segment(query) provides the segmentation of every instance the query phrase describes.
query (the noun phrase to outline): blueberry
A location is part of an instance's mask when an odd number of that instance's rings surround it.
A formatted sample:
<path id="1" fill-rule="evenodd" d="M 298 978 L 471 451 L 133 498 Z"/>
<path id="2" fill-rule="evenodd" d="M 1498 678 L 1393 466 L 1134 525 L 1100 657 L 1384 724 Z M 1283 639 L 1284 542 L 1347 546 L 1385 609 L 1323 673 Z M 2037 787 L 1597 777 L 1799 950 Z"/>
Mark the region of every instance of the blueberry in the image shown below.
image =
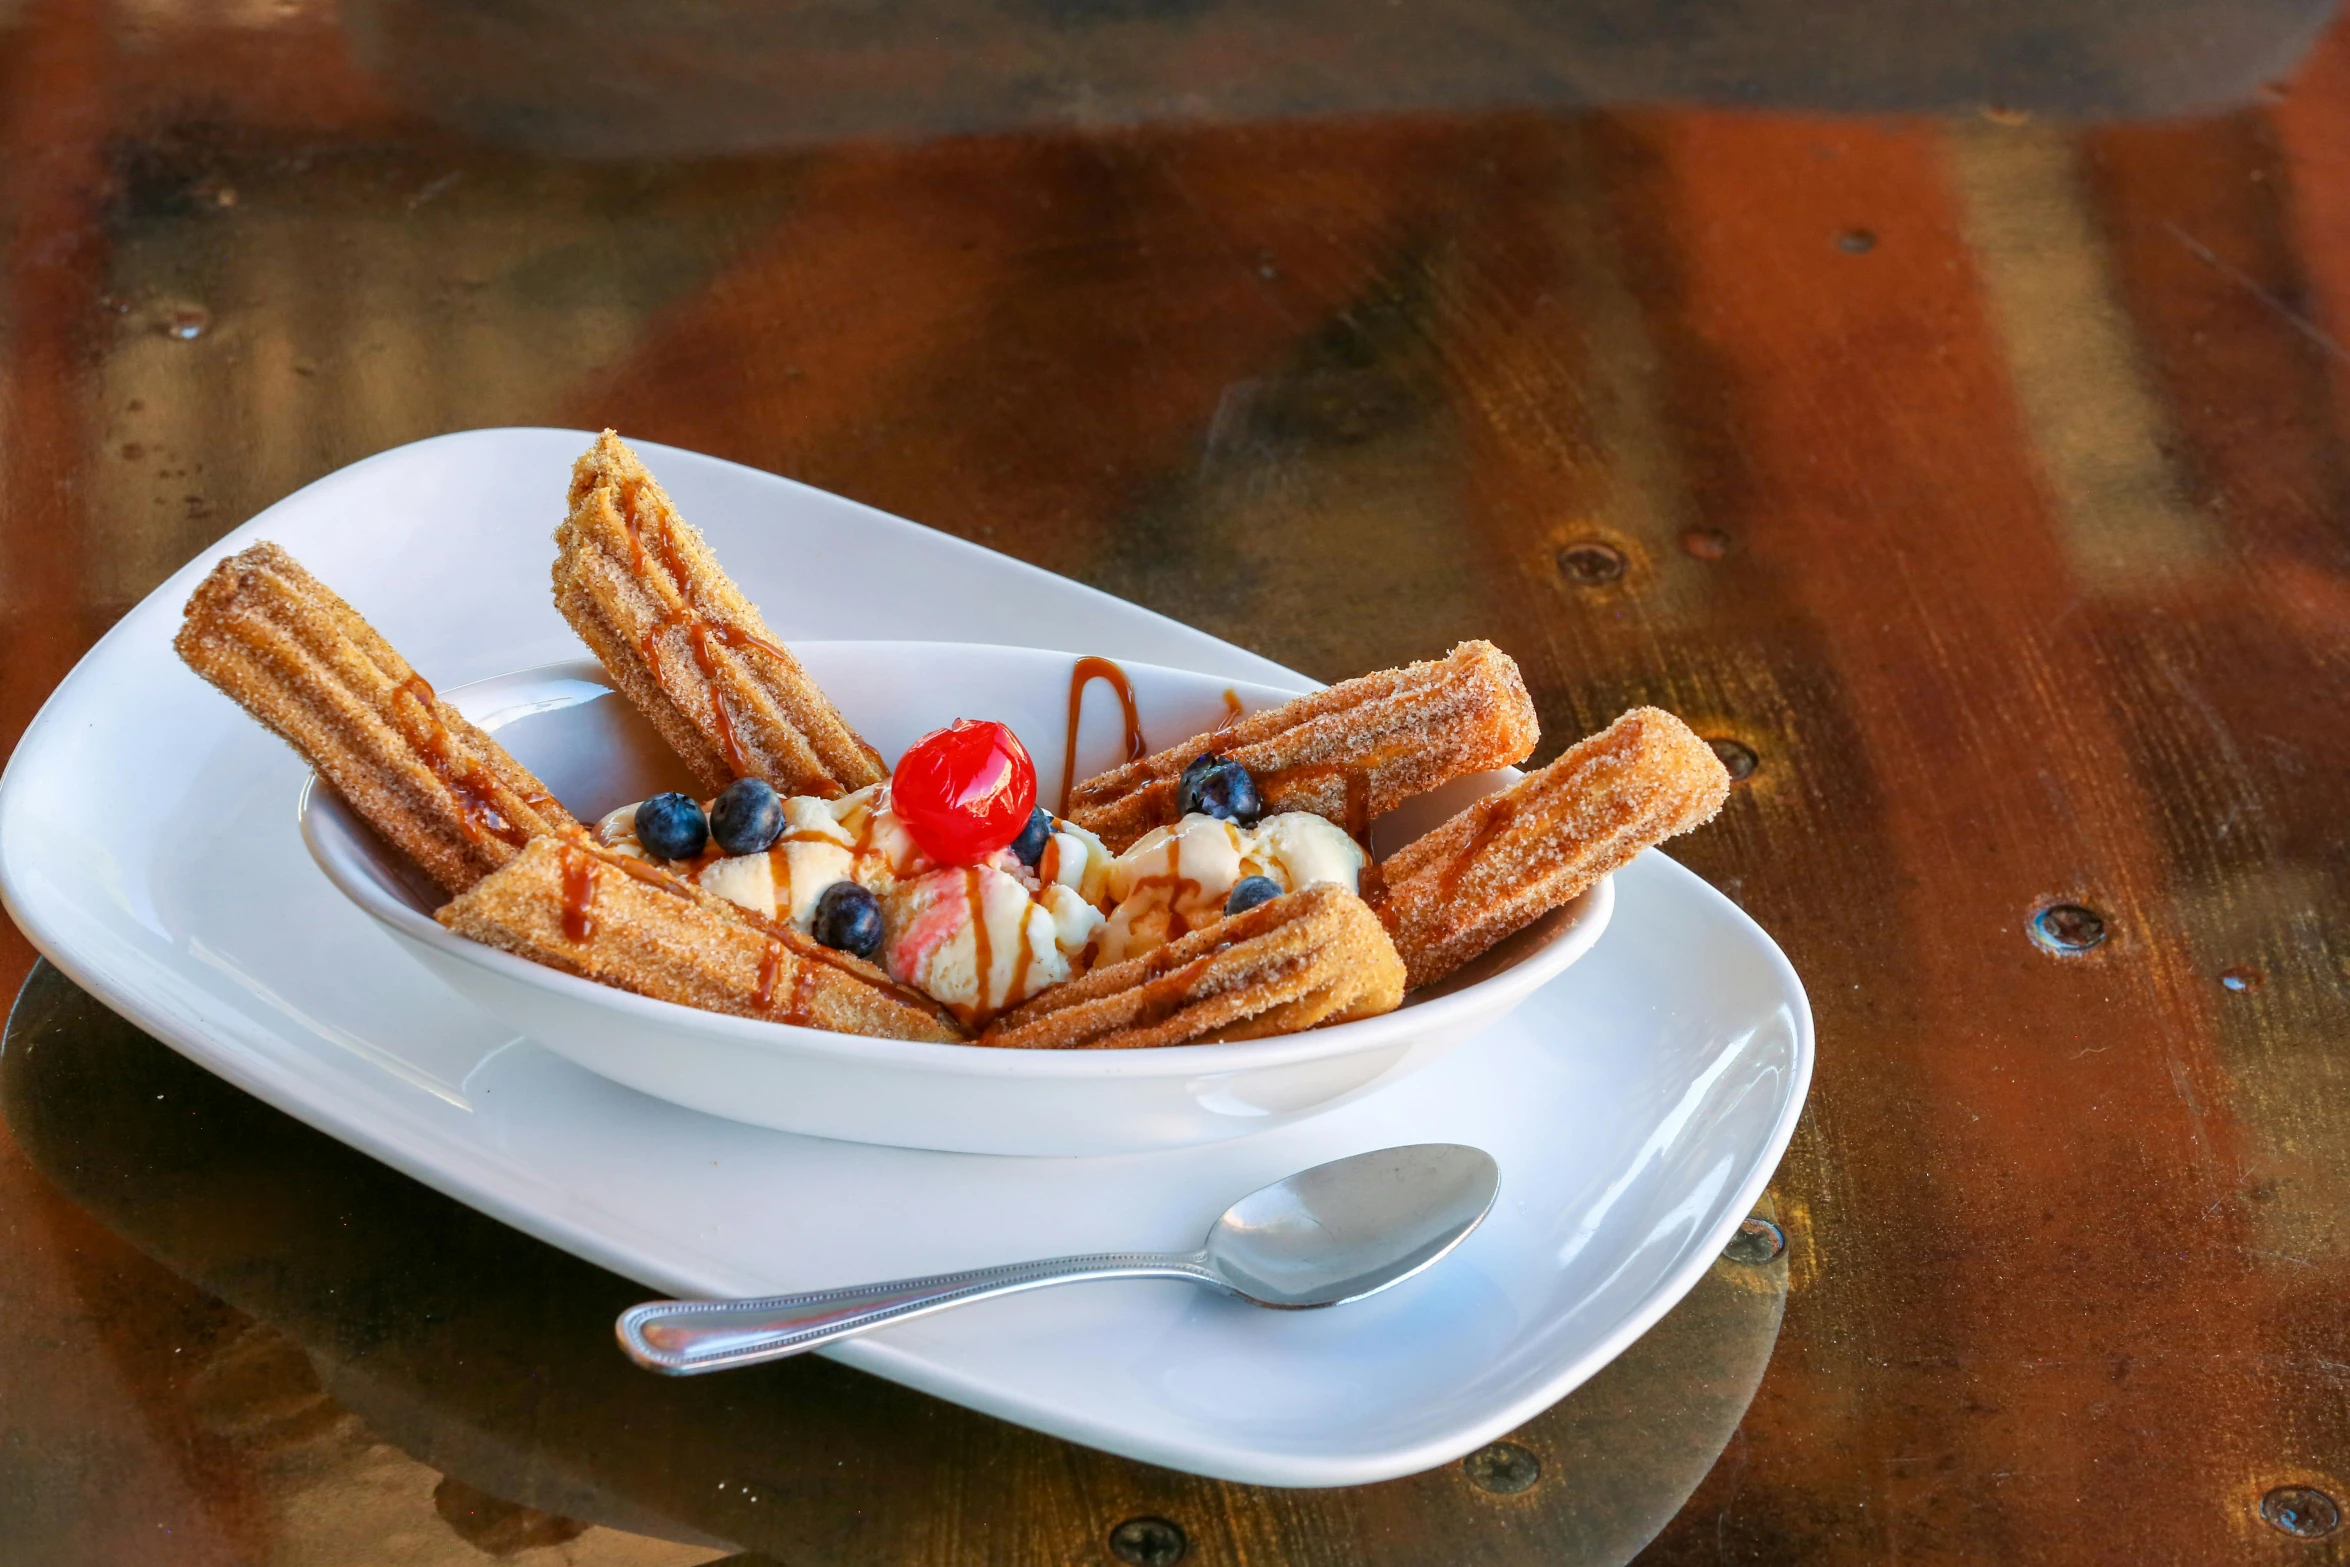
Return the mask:
<path id="1" fill-rule="evenodd" d="M 846 880 L 831 884 L 818 898 L 811 915 L 811 934 L 825 946 L 870 959 L 881 950 L 884 934 L 881 910 L 877 897 L 864 886 Z"/>
<path id="2" fill-rule="evenodd" d="M 637 806 L 633 820 L 638 843 L 649 855 L 666 860 L 688 860 L 700 854 L 708 837 L 708 824 L 701 806 L 685 793 L 672 791 L 654 795 Z"/>
<path id="3" fill-rule="evenodd" d="M 1035 807 L 1021 832 L 1009 846 L 1011 852 L 1023 863 L 1031 867 L 1038 865 L 1053 831 L 1052 817 L 1041 807 Z"/>
<path id="4" fill-rule="evenodd" d="M 742 778 L 727 786 L 714 800 L 710 816 L 710 831 L 722 851 L 731 857 L 765 851 L 783 831 L 784 817 L 781 799 L 772 786 L 759 778 Z"/>
<path id="5" fill-rule="evenodd" d="M 1178 814 L 1200 813 L 1244 826 L 1254 825 L 1263 811 L 1255 783 L 1245 766 L 1211 751 L 1193 760 L 1184 768 L 1179 781 L 1177 802 Z"/>
<path id="6" fill-rule="evenodd" d="M 1225 904 L 1224 912 L 1226 916 L 1236 915 L 1283 895 L 1283 889 L 1274 879 L 1261 875 L 1252 875 L 1242 879 L 1233 886 Z"/>

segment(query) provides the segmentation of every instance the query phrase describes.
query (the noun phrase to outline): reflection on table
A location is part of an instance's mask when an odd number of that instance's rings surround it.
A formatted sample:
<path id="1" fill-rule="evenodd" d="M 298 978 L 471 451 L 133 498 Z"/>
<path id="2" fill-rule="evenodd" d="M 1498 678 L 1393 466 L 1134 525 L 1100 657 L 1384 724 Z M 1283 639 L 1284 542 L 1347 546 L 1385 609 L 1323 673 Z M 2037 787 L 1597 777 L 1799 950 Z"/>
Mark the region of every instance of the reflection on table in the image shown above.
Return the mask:
<path id="1" fill-rule="evenodd" d="M 643 1290 L 465 1209 L 229 1087 L 130 1026 L 44 963 L 19 997 L 0 1056 L 0 1106 L 25 1153 L 68 1198 L 167 1270 L 76 1268 L 74 1298 L 26 1353 L 95 1356 L 136 1392 L 156 1439 L 202 1451 L 214 1493 L 239 1496 L 271 1563 L 356 1561 L 372 1541 L 399 1540 L 400 1563 L 560 1560 L 586 1567 L 691 1567 L 740 1551 L 796 1563 L 1164 1561 L 1179 1535 L 1194 1560 L 1264 1559 L 1423 1563 L 1439 1541 L 1461 1562 L 1624 1563 L 1664 1525 L 1714 1465 L 1752 1397 L 1776 1337 L 1785 1296 L 1785 1263 L 1722 1261 L 1684 1303 L 1592 1382 L 1485 1454 L 1428 1474 L 1350 1491 L 1270 1492 L 1189 1477 L 1069 1445 L 812 1358 L 707 1379 L 664 1381 L 631 1368 L 612 1345 L 610 1319 Z M 64 1557 L 83 1543 L 70 1532 L 52 1544 Z"/>

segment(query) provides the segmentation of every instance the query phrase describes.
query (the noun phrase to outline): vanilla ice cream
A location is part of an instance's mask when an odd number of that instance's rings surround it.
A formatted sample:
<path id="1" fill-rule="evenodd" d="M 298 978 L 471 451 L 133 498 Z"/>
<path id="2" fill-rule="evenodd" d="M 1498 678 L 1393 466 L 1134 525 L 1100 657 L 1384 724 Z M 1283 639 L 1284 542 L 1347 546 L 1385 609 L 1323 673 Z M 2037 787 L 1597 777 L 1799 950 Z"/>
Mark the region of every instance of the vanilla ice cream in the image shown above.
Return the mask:
<path id="1" fill-rule="evenodd" d="M 1106 888 L 1112 906 L 1100 937 L 1097 962 L 1112 963 L 1147 952 L 1192 930 L 1220 919 L 1232 888 L 1247 876 L 1266 875 L 1287 892 L 1326 882 L 1356 892 L 1369 856 L 1342 829 L 1318 815 L 1293 811 L 1264 818 L 1254 829 L 1198 813 L 1145 834 L 1110 864 Z"/>
<path id="2" fill-rule="evenodd" d="M 882 909 L 885 965 L 900 982 L 913 985 L 971 1022 L 979 1022 L 1076 972 L 1102 923 L 1113 859 L 1099 839 L 1084 828 L 1057 820 L 1034 869 L 1002 850 L 973 867 L 939 867 L 930 860 L 889 806 L 886 782 L 833 800 L 797 795 L 783 800 L 784 829 L 768 850 L 728 857 L 711 844 L 693 861 L 654 862 L 742 907 L 807 931 L 824 890 L 850 880 L 875 893 Z M 595 827 L 596 839 L 615 852 L 652 861 L 636 838 L 634 803 L 606 814 Z"/>

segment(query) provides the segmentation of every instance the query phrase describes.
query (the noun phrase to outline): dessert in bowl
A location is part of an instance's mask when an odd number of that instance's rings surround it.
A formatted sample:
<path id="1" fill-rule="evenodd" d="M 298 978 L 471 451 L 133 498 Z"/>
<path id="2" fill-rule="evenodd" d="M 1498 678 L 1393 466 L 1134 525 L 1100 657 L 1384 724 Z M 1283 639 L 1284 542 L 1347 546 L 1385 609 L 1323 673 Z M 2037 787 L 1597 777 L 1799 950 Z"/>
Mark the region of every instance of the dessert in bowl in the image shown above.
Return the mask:
<path id="1" fill-rule="evenodd" d="M 1090 1153 L 1175 1145 L 1244 1134 L 1327 1108 L 1410 1070 L 1477 1031 L 1590 946 L 1606 914 L 1606 874 L 1643 847 L 1710 817 L 1728 784 L 1710 750 L 1669 715 L 1639 708 L 1529 777 L 1515 774 L 1538 733 L 1516 666 L 1488 644 L 1302 695 L 1029 650 L 908 643 L 782 645 L 618 441 L 607 434 L 579 465 L 557 551 L 556 600 L 597 660 L 506 677 L 442 697 L 326 586 L 267 544 L 225 561 L 193 597 L 179 647 L 190 664 L 304 752 L 317 768 L 303 830 L 329 876 L 435 972 L 520 1031 L 608 1076 L 702 1110 L 818 1135 L 990 1153 Z"/>
<path id="2" fill-rule="evenodd" d="M 513 1027 L 579 1064 L 653 1095 L 738 1120 L 842 1139 L 990 1153 L 1067 1154 L 1127 1151 L 1236 1137 L 1326 1109 L 1417 1068 L 1481 1030 L 1588 950 L 1604 928 L 1614 895 L 1606 879 L 1452 977 L 1379 1016 L 1271 1038 L 1138 1049 L 1029 1050 L 867 1037 L 710 1011 L 629 994 L 457 935 L 432 918 L 441 893 L 332 790 L 314 783 L 303 798 L 302 830 L 327 877 L 438 977 Z M 680 783 L 678 763 L 592 660 L 502 677 L 448 693 L 450 700 L 588 819 Z M 1027 649 L 926 644 L 808 643 L 793 650 L 886 755 L 966 700 L 1022 725 L 1060 724 L 1071 658 Z M 1175 731 L 1200 712 L 1219 712 L 1227 688 L 1250 708 L 1280 703 L 1286 693 L 1129 663 L 1140 720 Z M 1468 801 L 1516 780 L 1508 770 L 1466 778 L 1375 823 L 1378 848 L 1395 849 Z M 1116 740 L 1114 715 L 1088 712 L 1081 739 Z"/>

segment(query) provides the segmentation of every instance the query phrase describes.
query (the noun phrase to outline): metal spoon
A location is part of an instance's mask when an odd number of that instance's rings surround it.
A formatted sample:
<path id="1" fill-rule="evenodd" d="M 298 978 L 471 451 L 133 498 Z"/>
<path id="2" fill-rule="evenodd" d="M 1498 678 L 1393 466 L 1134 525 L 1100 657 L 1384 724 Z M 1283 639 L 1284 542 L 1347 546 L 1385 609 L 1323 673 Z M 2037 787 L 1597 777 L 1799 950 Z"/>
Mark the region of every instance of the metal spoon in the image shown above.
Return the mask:
<path id="1" fill-rule="evenodd" d="M 1499 1168 L 1485 1151 L 1460 1145 L 1424 1144 L 1368 1152 L 1310 1168 L 1243 1197 L 1216 1220 L 1199 1252 L 1082 1255 L 872 1285 L 747 1300 L 648 1302 L 621 1313 L 615 1328 L 623 1350 L 642 1367 L 673 1375 L 697 1374 L 787 1357 L 890 1323 L 984 1298 L 1081 1280 L 1150 1277 L 1178 1278 L 1217 1287 L 1260 1305 L 1294 1310 L 1342 1304 L 1379 1292 L 1429 1267 L 1467 1237 L 1489 1213 L 1499 1188 Z"/>

